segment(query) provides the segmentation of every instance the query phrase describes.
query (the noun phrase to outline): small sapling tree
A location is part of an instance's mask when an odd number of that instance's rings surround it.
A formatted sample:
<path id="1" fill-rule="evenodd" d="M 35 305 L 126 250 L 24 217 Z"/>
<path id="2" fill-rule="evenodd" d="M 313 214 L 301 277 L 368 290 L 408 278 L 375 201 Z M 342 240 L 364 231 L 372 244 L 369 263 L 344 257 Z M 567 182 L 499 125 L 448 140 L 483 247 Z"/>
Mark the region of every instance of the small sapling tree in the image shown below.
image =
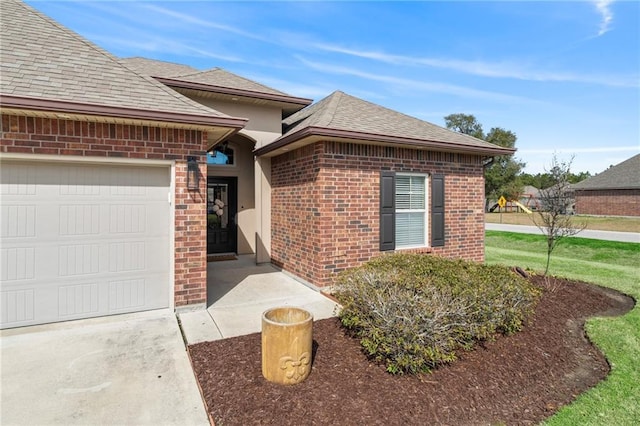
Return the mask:
<path id="1" fill-rule="evenodd" d="M 579 222 L 572 216 L 574 201 L 573 192 L 570 187 L 571 167 L 573 157 L 568 161 L 560 161 L 554 153 L 552 160 L 551 169 L 546 172 L 550 177 L 550 186 L 539 191 L 539 197 L 541 208 L 540 212 L 531 216 L 534 223 L 546 237 L 547 247 L 547 257 L 544 275 L 548 273 L 552 251 L 563 238 L 575 235 L 585 229 L 586 223 Z"/>

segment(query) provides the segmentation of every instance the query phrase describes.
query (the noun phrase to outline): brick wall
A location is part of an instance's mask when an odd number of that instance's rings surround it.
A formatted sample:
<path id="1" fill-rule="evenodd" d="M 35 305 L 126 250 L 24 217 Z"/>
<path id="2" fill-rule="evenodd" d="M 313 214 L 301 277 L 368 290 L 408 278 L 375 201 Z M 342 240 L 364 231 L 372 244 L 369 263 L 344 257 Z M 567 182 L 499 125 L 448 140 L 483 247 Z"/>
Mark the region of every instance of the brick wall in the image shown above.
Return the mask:
<path id="1" fill-rule="evenodd" d="M 186 156 L 197 156 L 201 169 L 201 175 L 206 177 L 206 160 L 204 148 L 207 135 L 202 131 L 79 121 L 10 115 L 2 114 L 0 133 L 0 152 L 40 155 L 81 156 L 87 157 L 174 160 L 176 164 L 175 220 L 175 306 L 206 302 L 206 179 L 201 179 L 199 191 L 187 191 L 186 186 Z"/>
<path id="2" fill-rule="evenodd" d="M 580 190 L 576 191 L 576 213 L 588 215 L 621 216 L 640 216 L 640 189 L 622 189 L 618 190 Z"/>
<path id="3" fill-rule="evenodd" d="M 479 156 L 432 152 L 410 149 L 331 142 L 319 142 L 276 157 L 272 158 L 272 260 L 278 266 L 318 286 L 332 285 L 338 272 L 361 264 L 371 258 L 383 254 L 379 250 L 379 182 L 381 170 L 434 174 L 445 173 L 446 204 L 445 247 L 406 250 L 411 252 L 431 253 L 448 257 L 484 261 L 484 221 L 483 210 L 484 184 L 481 160 Z"/>

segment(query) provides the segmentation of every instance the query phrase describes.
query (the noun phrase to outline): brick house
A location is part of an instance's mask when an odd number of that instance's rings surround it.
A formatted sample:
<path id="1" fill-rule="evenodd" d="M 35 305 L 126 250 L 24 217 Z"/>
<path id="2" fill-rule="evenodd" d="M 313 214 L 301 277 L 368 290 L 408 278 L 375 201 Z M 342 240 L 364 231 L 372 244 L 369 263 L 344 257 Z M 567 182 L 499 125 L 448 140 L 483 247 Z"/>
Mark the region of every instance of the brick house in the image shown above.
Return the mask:
<path id="1" fill-rule="evenodd" d="M 403 250 L 484 261 L 484 227 L 483 204 L 484 195 L 483 162 L 490 156 L 511 151 L 462 134 L 457 133 L 339 92 L 335 93 L 284 120 L 285 132 L 282 137 L 255 152 L 256 156 L 271 157 L 272 225 L 272 262 L 316 285 L 332 285 L 337 273 L 388 251 Z"/>
<path id="2" fill-rule="evenodd" d="M 339 92 L 311 105 L 311 100 L 292 96 L 220 69 L 201 71 L 187 66 L 139 58 L 118 59 L 21 2 L 10 0 L 2 3 L 0 103 L 1 107 L 0 150 L 2 196 L 0 326 L 12 327 L 168 307 L 205 306 L 207 286 L 207 256 L 223 253 L 254 254 L 257 262 L 272 262 L 316 287 L 330 285 L 339 271 L 390 251 L 403 250 L 483 261 L 483 165 L 488 158 L 514 152 L 425 122 Z"/>
<path id="3" fill-rule="evenodd" d="M 572 188 L 575 192 L 575 210 L 577 214 L 610 216 L 640 216 L 640 153 L 623 162 L 610 168 L 595 176 L 573 185 Z"/>

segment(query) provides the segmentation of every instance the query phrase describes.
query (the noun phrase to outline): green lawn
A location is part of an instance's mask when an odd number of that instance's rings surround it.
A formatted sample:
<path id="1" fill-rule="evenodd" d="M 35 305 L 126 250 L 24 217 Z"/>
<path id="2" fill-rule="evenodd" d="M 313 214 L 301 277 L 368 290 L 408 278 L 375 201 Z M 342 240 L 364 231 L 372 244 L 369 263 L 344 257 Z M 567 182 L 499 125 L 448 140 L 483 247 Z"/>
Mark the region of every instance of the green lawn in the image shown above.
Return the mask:
<path id="1" fill-rule="evenodd" d="M 637 304 L 634 309 L 623 317 L 590 319 L 586 325 L 589 338 L 603 351 L 612 367 L 612 371 L 606 380 L 582 395 L 572 404 L 564 408 L 545 423 L 551 425 L 636 425 L 640 416 L 640 308 Z M 580 238 L 569 238 L 562 241 L 553 253 L 550 268 L 550 274 L 589 282 L 616 289 L 640 301 L 640 244 L 604 241 Z M 515 265 L 535 271 L 544 271 L 546 256 L 544 236 L 491 231 L 486 231 L 486 262 L 503 264 L 511 266 Z"/>

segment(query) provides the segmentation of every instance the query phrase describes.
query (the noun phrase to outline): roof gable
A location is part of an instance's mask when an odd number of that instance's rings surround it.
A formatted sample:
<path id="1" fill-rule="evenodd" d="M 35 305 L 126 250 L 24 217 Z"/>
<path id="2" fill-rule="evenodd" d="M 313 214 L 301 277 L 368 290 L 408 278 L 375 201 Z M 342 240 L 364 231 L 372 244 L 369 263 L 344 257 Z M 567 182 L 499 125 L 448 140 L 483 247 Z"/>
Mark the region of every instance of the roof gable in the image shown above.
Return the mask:
<path id="1" fill-rule="evenodd" d="M 238 127 L 240 121 L 191 100 L 168 88 L 151 78 L 134 72 L 124 66 L 112 55 L 20 1 L 12 0 L 2 0 L 0 44 L 1 68 L 0 90 L 3 106 L 28 109 L 71 111 L 75 113 L 90 111 L 95 115 L 106 115 L 117 116 L 119 110 L 127 118 L 146 115 L 140 111 L 153 113 L 163 117 L 161 121 L 172 121 L 171 116 L 175 114 L 175 121 L 187 122 L 194 117 L 199 124 L 221 124 L 234 121 L 233 127 Z"/>
<path id="2" fill-rule="evenodd" d="M 231 101 L 243 100 L 252 103 L 264 104 L 269 103 L 283 109 L 284 115 L 289 115 L 312 103 L 311 99 L 295 97 L 252 80 L 237 75 L 220 68 L 213 68 L 205 71 L 201 71 L 189 66 L 151 59 L 135 57 L 136 58 L 120 58 L 121 63 L 137 71 L 153 78 L 171 88 L 189 97 L 196 95 L 203 95 Z"/>
<path id="3" fill-rule="evenodd" d="M 218 67 L 203 71 L 197 69 L 187 65 L 140 57 L 132 57 L 130 58 L 121 58 L 120 62 L 126 66 L 142 74 L 152 77 L 157 77 L 218 87 L 250 91 L 260 93 L 286 96 L 290 95 L 254 81 L 232 73 Z"/>
<path id="4" fill-rule="evenodd" d="M 427 147 L 443 151 L 474 152 L 494 155 L 514 153 L 514 149 L 504 148 L 464 134 L 452 131 L 430 123 L 381 106 L 346 94 L 340 91 L 336 91 L 322 100 L 290 116 L 283 121 L 284 129 L 283 136 L 271 144 L 257 150 L 256 154 L 261 155 L 305 137 L 313 135 L 394 144 Z"/>
<path id="5" fill-rule="evenodd" d="M 604 171 L 599 174 L 573 185 L 573 189 L 578 190 L 595 190 L 618 189 L 640 189 L 640 153 Z"/>
<path id="6" fill-rule="evenodd" d="M 201 71 L 190 66 L 171 62 L 145 58 L 143 57 L 131 57 L 129 58 L 120 58 L 119 61 L 124 65 L 140 74 L 153 77 L 173 77 L 186 74 L 190 74 L 199 72 Z"/>
<path id="7" fill-rule="evenodd" d="M 203 84 L 208 85 L 267 94 L 286 96 L 291 96 L 285 93 L 248 79 L 237 75 L 220 68 L 213 68 L 213 69 L 176 76 L 173 78 L 183 81 Z"/>

